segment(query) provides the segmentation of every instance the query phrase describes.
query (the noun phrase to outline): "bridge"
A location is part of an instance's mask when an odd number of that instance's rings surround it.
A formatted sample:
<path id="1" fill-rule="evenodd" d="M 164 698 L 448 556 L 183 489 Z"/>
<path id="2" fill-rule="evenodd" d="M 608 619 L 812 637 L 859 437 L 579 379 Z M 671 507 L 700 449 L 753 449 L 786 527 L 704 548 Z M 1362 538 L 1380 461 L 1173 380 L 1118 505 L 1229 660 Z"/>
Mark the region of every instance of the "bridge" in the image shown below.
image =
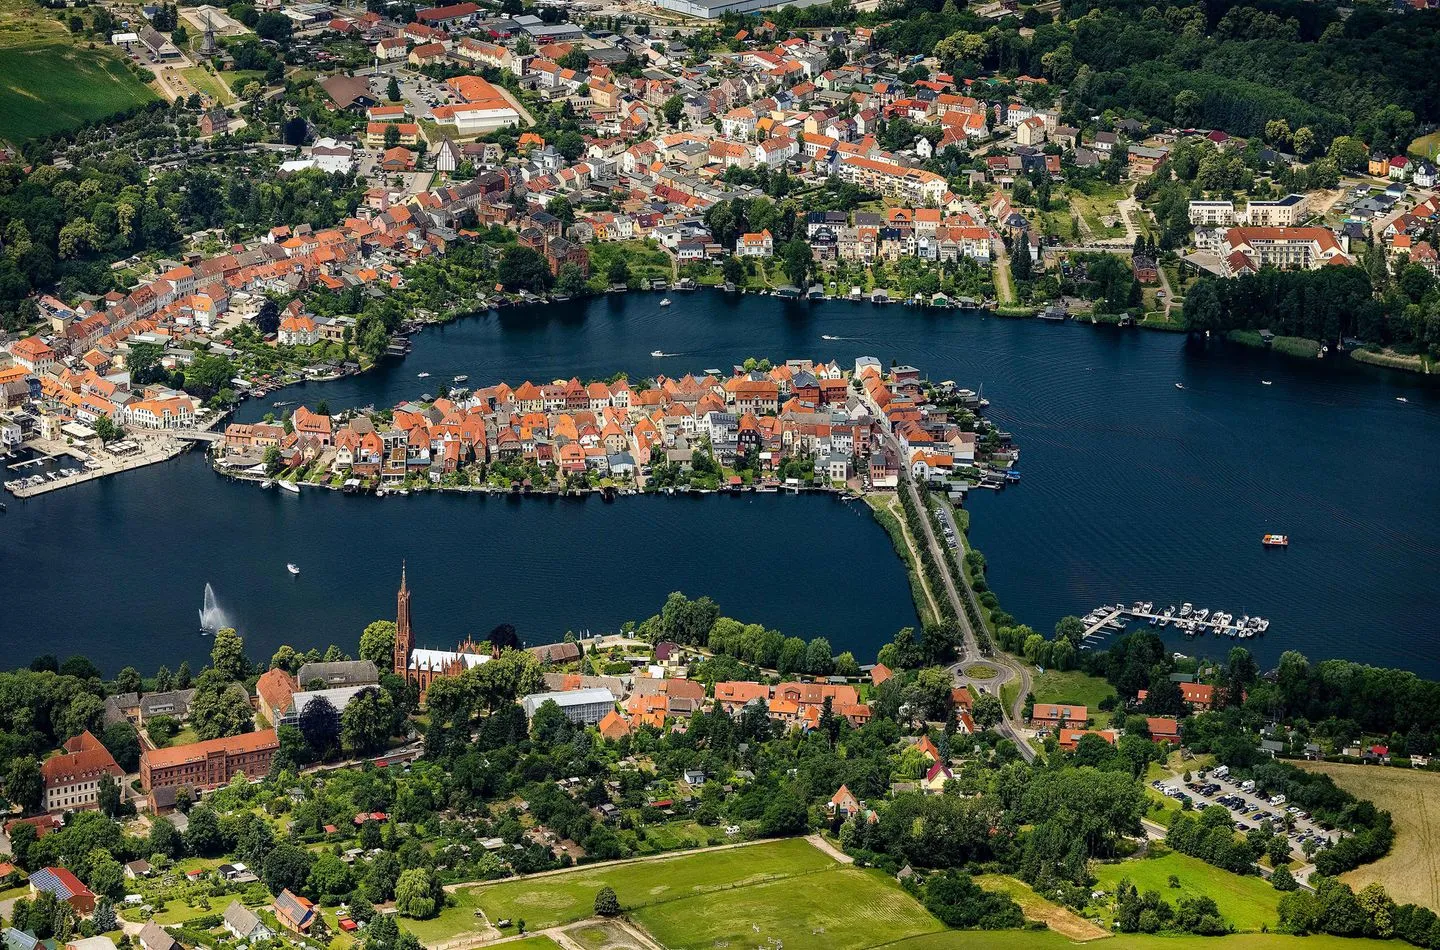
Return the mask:
<path id="1" fill-rule="evenodd" d="M 181 428 L 164 430 L 165 434 L 181 439 L 211 443 L 223 441 L 224 437 L 223 433 L 200 429 Z"/>

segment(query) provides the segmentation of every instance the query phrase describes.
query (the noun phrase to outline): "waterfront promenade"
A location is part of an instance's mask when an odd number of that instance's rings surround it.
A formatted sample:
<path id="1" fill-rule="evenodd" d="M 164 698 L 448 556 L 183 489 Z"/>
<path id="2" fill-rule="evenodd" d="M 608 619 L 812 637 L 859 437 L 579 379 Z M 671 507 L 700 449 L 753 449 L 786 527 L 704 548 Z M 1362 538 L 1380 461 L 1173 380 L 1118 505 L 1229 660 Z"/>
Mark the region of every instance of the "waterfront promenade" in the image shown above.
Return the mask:
<path id="1" fill-rule="evenodd" d="M 15 498 L 28 499 L 113 475 L 142 468 L 172 459 L 189 449 L 194 442 L 213 442 L 221 439 L 220 435 L 206 428 L 193 430 L 134 430 L 127 432 L 126 440 L 138 446 L 133 452 L 114 454 L 105 448 L 95 449 L 96 439 L 84 446 L 60 440 L 33 439 L 23 446 L 37 453 L 37 460 L 51 460 L 67 457 L 85 464 L 85 468 L 67 470 L 62 477 L 32 484 L 18 484 L 7 489 Z M 9 471 L 14 480 L 24 480 L 24 471 L 13 468 Z"/>

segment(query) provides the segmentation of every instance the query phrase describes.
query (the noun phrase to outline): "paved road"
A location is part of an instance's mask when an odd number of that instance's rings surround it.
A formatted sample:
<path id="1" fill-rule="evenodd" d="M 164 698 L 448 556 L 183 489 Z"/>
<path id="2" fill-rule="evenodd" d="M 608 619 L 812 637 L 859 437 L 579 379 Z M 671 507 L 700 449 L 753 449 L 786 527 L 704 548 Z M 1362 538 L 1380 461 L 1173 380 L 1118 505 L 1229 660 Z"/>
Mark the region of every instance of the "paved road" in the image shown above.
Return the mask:
<path id="1" fill-rule="evenodd" d="M 1003 718 L 996 728 L 1001 734 L 1015 743 L 1025 762 L 1032 762 L 1037 754 L 1016 724 L 1025 696 L 1029 691 L 1028 669 L 1001 652 L 997 652 L 988 659 L 996 665 L 1011 668 L 1021 678 L 1021 689 L 1013 708 L 1002 710 Z M 977 638 L 954 577 L 948 569 L 941 569 L 944 592 L 953 607 L 962 633 L 964 648 L 962 657 L 974 661 L 982 656 Z M 931 520 L 922 514 L 927 510 L 911 476 L 908 466 L 901 464 L 901 490 L 908 494 L 915 507 L 922 515 L 919 519 L 923 535 L 917 542 L 929 545 L 933 558 L 943 567 L 947 564 L 943 549 L 934 532 Z M 882 440 L 901 460 L 905 457 L 894 435 L 882 428 Z M 950 523 L 952 532 L 958 540 L 959 535 L 952 518 Z M 879 419 L 885 415 L 872 406 Z M 967 585 L 964 597 L 973 596 Z M 949 506 L 941 506 L 943 511 Z"/>
<path id="2" fill-rule="evenodd" d="M 1017 742 L 1028 761 L 1032 760 L 1034 753 L 1027 740 L 1021 738 L 1015 724 L 1023 721 L 1023 709 L 1026 698 L 1032 691 L 1031 671 L 1029 665 L 1013 658 L 1001 651 L 995 651 L 993 656 L 988 658 L 1006 674 L 993 681 L 997 688 L 1015 678 L 1019 678 L 1019 688 L 1015 699 L 1010 708 L 1006 710 L 1007 718 L 1001 730 Z M 954 518 L 953 509 L 947 504 L 940 507 L 941 516 L 949 526 L 954 542 L 957 558 L 963 558 L 964 554 L 959 527 Z M 974 593 L 966 586 L 963 592 L 965 597 L 969 598 L 979 614 L 983 616 L 980 606 L 974 602 Z M 961 609 L 960 615 L 967 629 L 969 622 L 967 613 Z"/>

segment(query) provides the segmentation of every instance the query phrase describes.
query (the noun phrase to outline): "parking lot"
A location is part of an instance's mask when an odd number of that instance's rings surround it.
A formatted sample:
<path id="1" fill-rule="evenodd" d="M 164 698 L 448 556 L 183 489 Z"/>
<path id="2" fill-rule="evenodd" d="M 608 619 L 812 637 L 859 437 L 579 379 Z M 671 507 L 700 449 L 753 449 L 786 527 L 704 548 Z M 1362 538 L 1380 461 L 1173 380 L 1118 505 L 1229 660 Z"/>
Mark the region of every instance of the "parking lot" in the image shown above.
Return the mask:
<path id="1" fill-rule="evenodd" d="M 1267 798 L 1229 778 L 1216 776 L 1212 773 L 1203 778 L 1197 777 L 1187 784 L 1180 776 L 1152 782 L 1152 787 L 1166 796 L 1183 802 L 1189 800 L 1196 810 L 1215 804 L 1227 808 L 1231 813 L 1236 830 L 1243 833 L 1259 827 L 1267 818 L 1277 832 L 1283 832 L 1288 821 L 1290 829 L 1288 833 L 1293 857 L 1306 862 L 1310 860 L 1304 849 L 1307 841 L 1317 842 L 1313 850 L 1327 847 L 1340 836 L 1338 832 L 1325 830 L 1304 811 L 1284 801 L 1283 795 Z"/>

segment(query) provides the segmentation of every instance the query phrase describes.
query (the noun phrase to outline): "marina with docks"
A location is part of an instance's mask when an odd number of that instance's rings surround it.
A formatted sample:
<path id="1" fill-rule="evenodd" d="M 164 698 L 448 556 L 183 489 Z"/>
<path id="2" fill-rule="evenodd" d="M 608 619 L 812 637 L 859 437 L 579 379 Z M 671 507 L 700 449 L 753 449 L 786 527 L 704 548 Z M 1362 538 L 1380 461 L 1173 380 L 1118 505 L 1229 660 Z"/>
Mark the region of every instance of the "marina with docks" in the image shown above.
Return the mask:
<path id="1" fill-rule="evenodd" d="M 1269 629 L 1270 620 L 1257 616 L 1243 615 L 1237 618 L 1234 614 L 1202 607 L 1196 608 L 1187 601 L 1179 606 L 1173 605 L 1157 610 L 1153 602 L 1137 601 L 1128 606 L 1122 603 L 1101 605 L 1080 619 L 1085 625 L 1085 641 L 1124 631 L 1134 622 L 1142 622 L 1154 627 L 1166 627 L 1172 625 L 1186 636 L 1191 638 L 1208 633 L 1238 639 L 1247 639 L 1262 635 Z"/>

